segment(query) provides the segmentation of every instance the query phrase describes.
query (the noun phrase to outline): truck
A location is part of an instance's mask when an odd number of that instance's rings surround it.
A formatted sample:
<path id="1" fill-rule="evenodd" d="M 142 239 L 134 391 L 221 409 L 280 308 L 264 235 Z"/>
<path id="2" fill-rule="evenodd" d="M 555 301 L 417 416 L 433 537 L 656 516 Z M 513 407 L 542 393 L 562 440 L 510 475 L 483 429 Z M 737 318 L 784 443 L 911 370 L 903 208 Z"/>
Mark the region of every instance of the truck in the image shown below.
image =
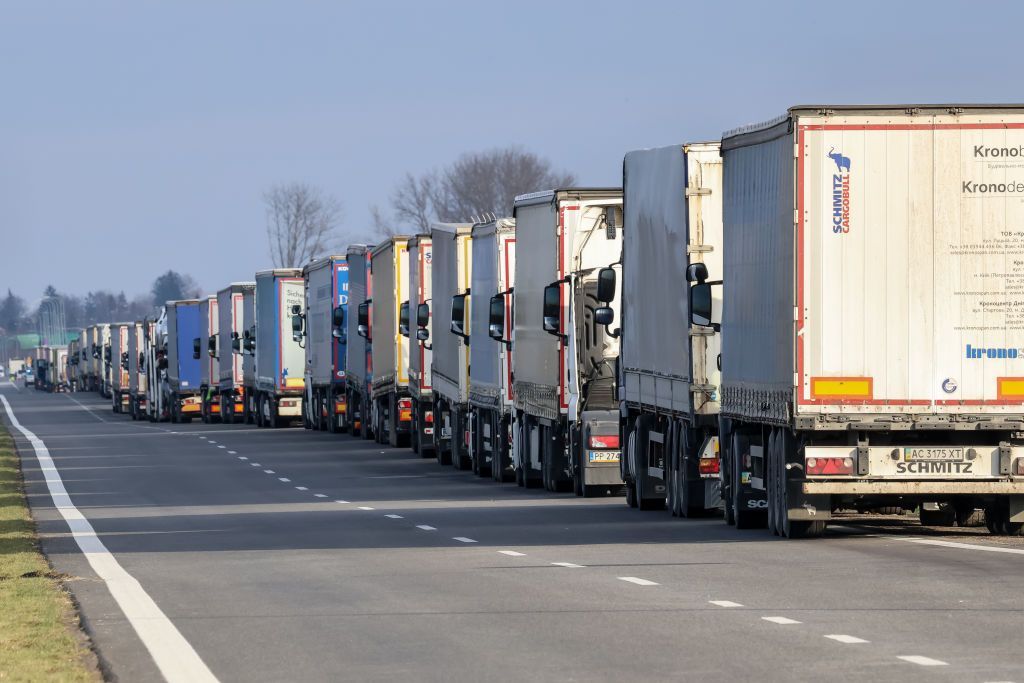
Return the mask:
<path id="1" fill-rule="evenodd" d="M 408 340 L 400 331 L 400 310 L 409 290 L 408 236 L 391 236 L 375 246 L 370 255 L 373 286 L 370 326 L 364 335 L 371 343 L 371 363 L 373 370 L 370 395 L 373 403 L 370 412 L 376 442 L 394 447 L 409 445 L 412 420 L 412 406 L 408 385 Z"/>
<path id="2" fill-rule="evenodd" d="M 313 260 L 303 268 L 304 288 L 304 310 L 298 323 L 304 337 L 305 367 L 304 426 L 309 429 L 320 430 L 336 433 L 347 431 L 346 360 L 346 336 L 344 326 L 348 303 L 348 265 L 345 255 L 333 255 Z"/>
<path id="3" fill-rule="evenodd" d="M 366 439 L 374 438 L 370 419 L 371 401 L 372 355 L 370 310 L 372 291 L 372 279 L 370 267 L 370 259 L 373 245 L 349 245 L 345 256 L 349 267 L 349 310 L 355 310 L 357 314 L 347 316 L 346 349 L 346 400 L 347 420 L 352 435 Z"/>
<path id="4" fill-rule="evenodd" d="M 432 360 L 432 347 L 429 341 L 431 327 L 429 309 L 431 297 L 432 257 L 432 242 L 430 234 L 420 234 L 409 239 L 408 246 L 409 276 L 409 298 L 400 315 L 400 327 L 405 326 L 403 333 L 409 340 L 409 354 L 408 365 L 412 423 L 410 427 L 410 445 L 413 451 L 424 457 L 435 457 L 434 440 L 433 395 L 430 367 Z"/>
<path id="5" fill-rule="evenodd" d="M 77 338 L 69 340 L 68 349 L 68 367 L 67 372 L 68 392 L 74 392 L 80 390 L 81 386 L 81 378 L 82 348 L 84 332 Z"/>
<path id="6" fill-rule="evenodd" d="M 837 510 L 918 509 L 925 523 L 930 504 L 945 504 L 964 522 L 980 507 L 991 534 L 1024 534 L 1024 351 L 1024 332 L 1016 299 L 1024 281 L 1013 263 L 1024 241 L 1018 232 L 1024 167 L 1016 160 L 1024 151 L 1024 106 L 949 105 L 795 105 L 777 119 L 722 135 L 724 252 L 721 291 L 722 376 L 720 433 L 726 520 L 738 527 L 767 527 L 774 534 L 789 538 L 820 536 Z M 698 281 L 690 286 L 691 316 L 694 324 L 715 327 L 715 282 Z"/>
<path id="7" fill-rule="evenodd" d="M 614 308 L 614 302 L 598 300 L 598 271 L 618 261 L 621 251 L 621 215 L 622 193 L 620 189 L 565 188 L 523 195 L 514 200 L 517 252 L 531 257 L 516 259 L 513 333 L 513 388 L 515 415 L 513 434 L 513 465 L 519 485 L 529 487 L 541 484 L 549 491 L 574 490 L 583 493 L 621 489 L 618 407 L 615 368 L 619 347 L 617 335 L 595 321 L 594 312 L 603 303 Z"/>
<path id="8" fill-rule="evenodd" d="M 148 389 L 145 347 L 145 340 L 152 332 L 153 322 L 144 320 L 135 322 L 129 330 L 128 345 L 128 359 L 129 412 L 133 420 L 140 420 L 145 419 L 147 412 L 147 389 Z"/>
<path id="9" fill-rule="evenodd" d="M 244 315 L 244 304 L 246 291 L 251 297 L 255 287 L 254 281 L 233 283 L 217 292 L 218 327 L 217 348 L 218 402 L 221 420 L 226 423 L 244 419 L 244 396 L 243 367 L 246 357 L 242 352 L 242 344 L 245 338 Z"/>
<path id="10" fill-rule="evenodd" d="M 144 333 L 143 347 L 145 376 L 145 418 L 153 422 L 162 422 L 170 419 L 170 412 L 167 400 L 170 393 L 168 380 L 167 305 L 159 308 L 158 316 L 153 320 L 147 320 L 143 329 Z"/>
<path id="11" fill-rule="evenodd" d="M 200 415 L 201 408 L 200 385 L 201 362 L 194 354 L 194 340 L 198 337 L 201 327 L 199 300 L 195 299 L 168 301 L 165 308 L 167 331 L 166 356 L 166 382 L 163 402 L 167 409 L 171 423 L 189 422 Z"/>
<path id="12" fill-rule="evenodd" d="M 480 476 L 491 476 L 496 482 L 511 481 L 514 477 L 510 453 L 513 406 L 511 340 L 505 338 L 505 331 L 511 329 L 511 309 L 515 269 L 515 221 L 509 218 L 501 218 L 485 223 L 474 225 L 471 232 L 472 244 L 472 263 L 470 307 L 470 333 L 469 424 L 472 471 Z"/>
<path id="13" fill-rule="evenodd" d="M 431 371 L 433 389 L 435 429 L 434 436 L 435 452 L 441 464 L 450 464 L 461 470 L 470 468 L 468 441 L 469 346 L 468 305 L 472 271 L 471 224 L 440 223 L 431 227 L 433 265 L 431 270 L 433 302 L 429 310 L 436 336 L 432 344 L 433 348 Z"/>
<path id="14" fill-rule="evenodd" d="M 689 282 L 722 278 L 722 162 L 717 142 L 676 145 L 627 153 L 623 165 L 623 224 L 621 265 L 599 270 L 598 285 L 613 292 L 597 296 L 617 298 L 612 288 L 621 271 L 621 324 L 618 380 L 621 458 L 620 467 L 628 505 L 645 509 L 668 507 L 673 516 L 689 517 L 719 510 L 721 503 L 719 427 L 720 335 L 713 327 L 694 326 L 689 319 Z M 595 312 L 596 319 L 608 329 L 615 313 L 606 305 Z"/>
<path id="15" fill-rule="evenodd" d="M 256 420 L 256 367 L 255 363 L 256 333 L 255 281 L 252 288 L 243 288 L 242 297 L 242 320 L 243 330 L 238 351 L 242 358 L 242 365 L 243 423 L 248 424 L 254 424 Z"/>
<path id="16" fill-rule="evenodd" d="M 128 349 L 129 329 L 133 323 L 122 322 L 110 324 L 110 348 L 109 360 L 110 394 L 113 413 L 128 413 L 130 404 L 128 362 Z"/>
<path id="17" fill-rule="evenodd" d="M 219 396 L 219 332 L 218 299 L 216 295 L 200 298 L 199 309 L 200 324 L 198 337 L 193 340 L 193 356 L 200 361 L 200 413 L 202 421 L 209 424 L 221 420 L 221 406 Z"/>
<path id="18" fill-rule="evenodd" d="M 305 355 L 300 343 L 301 338 L 293 330 L 292 316 L 302 310 L 304 297 L 304 287 L 301 269 L 285 268 L 256 272 L 255 296 L 256 329 L 255 370 L 256 381 L 255 390 L 256 425 L 263 427 L 280 427 L 302 417 Z"/>

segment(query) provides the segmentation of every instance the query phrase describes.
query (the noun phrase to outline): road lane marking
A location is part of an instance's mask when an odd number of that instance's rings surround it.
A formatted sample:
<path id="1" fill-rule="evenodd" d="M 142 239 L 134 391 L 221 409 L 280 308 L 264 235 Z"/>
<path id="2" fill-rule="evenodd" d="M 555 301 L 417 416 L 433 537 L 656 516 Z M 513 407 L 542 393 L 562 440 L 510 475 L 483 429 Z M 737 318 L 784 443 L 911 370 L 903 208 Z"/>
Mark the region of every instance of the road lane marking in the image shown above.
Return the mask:
<path id="1" fill-rule="evenodd" d="M 1024 554 L 1024 549 L 1000 547 L 996 546 L 988 546 L 930 539 L 912 538 L 903 538 L 896 536 L 885 536 L 884 538 L 905 542 L 926 545 L 991 552 L 1014 554 Z"/>
<path id="2" fill-rule="evenodd" d="M 799 624 L 802 622 L 785 617 L 779 616 L 767 616 L 761 618 L 766 621 L 780 625 L 788 625 Z"/>
<path id="3" fill-rule="evenodd" d="M 261 465 L 262 464 L 253 462 L 254 463 L 250 463 L 251 466 L 256 467 L 261 467 Z"/>
<path id="4" fill-rule="evenodd" d="M 276 474 L 276 472 L 274 470 L 266 469 L 265 468 L 264 473 L 271 474 Z"/>
<path id="5" fill-rule="evenodd" d="M 322 498 L 327 498 L 327 494 L 317 493 L 313 495 L 315 496 L 313 497 Z"/>
<path id="6" fill-rule="evenodd" d="M 347 504 L 350 502 L 348 501 L 338 499 L 340 500 L 335 500 L 334 502 L 341 504 Z"/>
<path id="7" fill-rule="evenodd" d="M 296 490 L 303 491 L 307 491 L 308 489 L 307 487 L 301 486 L 296 486 L 294 487 Z"/>
<path id="8" fill-rule="evenodd" d="M 403 519 L 404 517 L 400 515 L 394 514 L 386 514 L 385 517 L 392 519 Z"/>
<path id="9" fill-rule="evenodd" d="M 721 607 L 728 608 L 743 607 L 743 605 L 732 601 L 724 600 L 712 600 L 708 603 Z"/>
<path id="10" fill-rule="evenodd" d="M 420 529 L 426 531 L 431 531 L 436 530 L 436 528 L 432 526 L 428 525 L 415 525 Z"/>
<path id="11" fill-rule="evenodd" d="M 356 509 L 367 511 L 371 511 L 375 509 L 375 508 L 367 506 L 360 506 Z"/>
<path id="12" fill-rule="evenodd" d="M 568 568 L 583 568 L 586 566 L 578 564 L 566 562 L 552 562 L 551 564 L 555 566 L 563 567 Z"/>
<path id="13" fill-rule="evenodd" d="M 89 414 L 101 422 L 106 423 L 109 422 L 93 412 L 92 413 L 92 409 L 83 404 L 69 394 L 65 394 L 69 399 L 75 403 Z"/>
<path id="14" fill-rule="evenodd" d="M 859 644 L 868 643 L 869 641 L 854 636 L 838 634 L 824 635 L 823 637 L 847 644 Z"/>
<path id="15" fill-rule="evenodd" d="M 31 444 L 55 507 L 67 523 L 76 543 L 94 571 L 103 580 L 114 599 L 154 660 L 161 673 L 169 683 L 200 681 L 216 682 L 216 678 L 197 653 L 136 579 L 124 569 L 99 538 L 91 524 L 73 503 L 44 442 L 18 422 L 6 397 L 0 394 L 10 422 Z"/>
<path id="16" fill-rule="evenodd" d="M 636 577 L 616 577 L 620 580 L 642 586 L 654 586 L 659 585 L 658 583 L 648 580 Z"/>
<path id="17" fill-rule="evenodd" d="M 465 537 L 453 537 L 453 541 L 454 540 L 464 543 L 477 543 L 477 541 L 473 539 Z"/>
<path id="18" fill-rule="evenodd" d="M 226 449 L 226 446 L 222 445 L 221 445 L 216 446 L 220 449 Z"/>
<path id="19" fill-rule="evenodd" d="M 205 436 L 200 435 L 198 438 L 202 440 L 206 440 L 208 438 Z"/>
<path id="20" fill-rule="evenodd" d="M 238 456 L 238 459 L 242 461 L 244 461 L 248 460 L 247 456 Z"/>
<path id="21" fill-rule="evenodd" d="M 215 444 L 218 443 L 214 440 L 208 440 L 208 443 L 213 444 Z M 205 438 L 207 437 L 203 437 L 201 438 Z"/>
<path id="22" fill-rule="evenodd" d="M 291 481 L 289 478 L 281 477 L 278 479 L 283 483 L 290 483 Z"/>
<path id="23" fill-rule="evenodd" d="M 228 449 L 228 454 L 235 455 L 237 454 L 237 451 L 229 450 Z M 240 459 L 246 459 L 243 455 Z"/>
<path id="24" fill-rule="evenodd" d="M 516 557 L 520 557 L 525 556 L 525 553 L 509 550 L 500 550 L 499 553 L 509 556 Z"/>
<path id="25" fill-rule="evenodd" d="M 923 666 L 946 666 L 949 664 L 943 661 L 923 656 L 915 655 L 909 656 L 897 656 L 898 659 Z"/>

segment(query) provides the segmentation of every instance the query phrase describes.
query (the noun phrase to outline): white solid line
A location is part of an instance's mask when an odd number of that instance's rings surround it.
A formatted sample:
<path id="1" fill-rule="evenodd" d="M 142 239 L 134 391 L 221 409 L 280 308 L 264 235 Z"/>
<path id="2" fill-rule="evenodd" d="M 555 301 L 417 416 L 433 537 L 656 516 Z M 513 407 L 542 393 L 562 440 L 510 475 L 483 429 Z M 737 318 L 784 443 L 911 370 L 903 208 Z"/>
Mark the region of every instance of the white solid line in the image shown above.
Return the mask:
<path id="1" fill-rule="evenodd" d="M 868 643 L 869 641 L 856 637 L 848 635 L 836 634 L 826 635 L 823 637 L 847 644 L 859 644 Z"/>
<path id="2" fill-rule="evenodd" d="M 525 553 L 509 550 L 500 550 L 499 553 L 504 555 L 516 557 L 520 557 L 525 556 Z"/>
<path id="3" fill-rule="evenodd" d="M 436 528 L 432 526 L 428 525 L 415 525 L 420 529 L 426 531 L 431 531 L 436 530 Z"/>
<path id="4" fill-rule="evenodd" d="M 903 538 L 896 536 L 885 536 L 884 538 L 906 542 L 927 545 L 992 552 L 1015 554 L 1024 554 L 1024 549 L 993 546 L 987 546 L 972 544 L 929 539 L 911 538 Z"/>
<path id="5" fill-rule="evenodd" d="M 463 543 L 477 543 L 477 541 L 473 539 L 465 537 L 453 537 L 453 540 L 455 540 L 459 541 Z"/>
<path id="6" fill-rule="evenodd" d="M 291 480 L 289 478 L 281 477 L 278 480 L 284 483 L 290 483 Z"/>
<path id="7" fill-rule="evenodd" d="M 301 491 L 307 491 L 308 489 L 307 487 L 301 486 L 296 486 L 295 489 Z"/>
<path id="8" fill-rule="evenodd" d="M 551 565 L 558 566 L 568 568 L 583 568 L 586 566 L 578 564 L 566 562 L 552 562 Z"/>
<path id="9" fill-rule="evenodd" d="M 57 468 L 42 440 L 20 424 L 5 396 L 0 395 L 10 422 L 31 444 L 55 506 L 66 522 L 80 549 L 94 571 L 105 583 L 114 599 L 154 660 L 165 679 L 171 683 L 194 681 L 216 681 L 216 678 L 196 652 L 137 580 L 123 568 L 98 537 L 91 524 L 72 502 Z"/>
<path id="10" fill-rule="evenodd" d="M 394 514 L 386 514 L 385 517 L 392 519 L 402 519 L 404 518 L 400 515 Z"/>
<path id="11" fill-rule="evenodd" d="M 785 617 L 777 616 L 771 616 L 769 617 L 762 617 L 762 620 L 781 625 L 786 625 L 799 624 L 802 622 Z"/>
<path id="12" fill-rule="evenodd" d="M 631 583 L 642 586 L 650 586 L 659 585 L 658 583 L 644 579 L 636 577 L 616 577 L 619 579 Z"/>
<path id="13" fill-rule="evenodd" d="M 237 453 L 237 451 L 229 450 L 228 449 L 228 454 L 236 455 Z M 246 459 L 244 456 L 239 459 Z"/>
<path id="14" fill-rule="evenodd" d="M 367 506 L 360 506 L 356 509 L 367 511 L 371 511 L 375 509 L 375 508 Z M 337 501 L 340 502 L 342 501 Z"/>
<path id="15" fill-rule="evenodd" d="M 712 600 L 708 603 L 721 607 L 728 608 L 743 607 L 743 605 L 732 601 L 724 600 Z"/>
<path id="16" fill-rule="evenodd" d="M 327 494 L 317 493 L 313 495 L 318 498 L 327 498 Z"/>
<path id="17" fill-rule="evenodd" d="M 940 660 L 918 655 L 913 655 L 909 656 L 897 656 L 898 659 L 923 666 L 946 666 L 949 664 Z"/>
<path id="18" fill-rule="evenodd" d="M 338 499 L 340 500 L 335 500 L 334 502 L 341 504 L 347 504 L 350 502 L 348 501 Z"/>
<path id="19" fill-rule="evenodd" d="M 276 472 L 272 470 L 268 469 L 265 469 L 264 472 L 268 474 L 276 474 Z"/>

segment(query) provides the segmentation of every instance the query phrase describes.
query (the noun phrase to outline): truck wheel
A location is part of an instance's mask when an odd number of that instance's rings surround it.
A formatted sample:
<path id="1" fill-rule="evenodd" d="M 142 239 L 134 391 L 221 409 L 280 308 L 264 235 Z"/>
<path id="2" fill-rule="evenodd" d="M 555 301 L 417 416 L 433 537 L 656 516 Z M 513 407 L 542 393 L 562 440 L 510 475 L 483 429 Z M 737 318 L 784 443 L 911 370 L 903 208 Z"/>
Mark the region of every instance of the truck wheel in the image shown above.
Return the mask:
<path id="1" fill-rule="evenodd" d="M 635 468 L 636 437 L 635 420 L 627 424 L 627 435 L 625 443 L 625 452 L 621 455 L 622 463 L 620 469 L 625 486 L 625 499 L 628 507 L 633 508 L 638 507 L 634 476 Z"/>
<path id="2" fill-rule="evenodd" d="M 782 429 L 775 429 L 772 434 L 774 438 L 770 443 L 769 459 L 774 452 L 774 464 L 770 471 L 770 482 L 775 491 L 776 502 L 774 508 L 769 496 L 769 513 L 774 512 L 774 523 L 779 535 L 791 539 L 819 538 L 827 527 L 827 521 L 791 520 L 789 516 L 789 507 L 786 463 L 790 452 L 795 446 L 789 432 Z"/>
<path id="3" fill-rule="evenodd" d="M 944 503 L 939 504 L 936 509 L 930 509 L 925 507 L 926 503 L 922 503 L 919 508 L 919 521 L 922 526 L 952 527 L 956 520 L 955 511 L 951 505 Z"/>
<path id="4" fill-rule="evenodd" d="M 400 446 L 397 426 L 398 420 L 397 394 L 390 394 L 388 401 L 388 422 L 389 426 L 388 437 L 388 443 L 391 447 L 396 448 Z"/>

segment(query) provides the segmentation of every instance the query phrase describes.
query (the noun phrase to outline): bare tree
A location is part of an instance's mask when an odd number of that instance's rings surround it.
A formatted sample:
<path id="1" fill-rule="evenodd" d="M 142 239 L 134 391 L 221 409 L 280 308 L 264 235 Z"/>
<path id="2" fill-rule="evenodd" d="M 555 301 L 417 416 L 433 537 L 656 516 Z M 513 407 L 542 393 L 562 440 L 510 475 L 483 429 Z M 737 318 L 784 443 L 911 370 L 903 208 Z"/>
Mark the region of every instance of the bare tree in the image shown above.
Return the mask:
<path id="1" fill-rule="evenodd" d="M 418 177 L 407 174 L 392 193 L 391 204 L 396 220 L 414 227 L 421 232 L 428 230 L 431 223 L 438 220 L 448 222 L 476 221 L 491 216 L 510 215 L 515 196 L 529 192 L 572 186 L 576 178 L 570 173 L 553 171 L 550 161 L 516 147 L 464 154 L 451 164 L 439 171 L 428 172 Z"/>
<path id="2" fill-rule="evenodd" d="M 301 183 L 276 185 L 264 193 L 267 221 L 267 232 L 270 254 L 275 267 L 299 267 L 328 250 L 334 242 L 334 232 L 340 223 L 342 208 L 338 200 L 316 187 Z"/>
<path id="3" fill-rule="evenodd" d="M 377 205 L 371 205 L 369 209 L 371 220 L 372 231 L 375 236 L 388 237 L 401 234 L 399 230 L 395 228 L 393 221 L 386 218 L 382 209 Z"/>

